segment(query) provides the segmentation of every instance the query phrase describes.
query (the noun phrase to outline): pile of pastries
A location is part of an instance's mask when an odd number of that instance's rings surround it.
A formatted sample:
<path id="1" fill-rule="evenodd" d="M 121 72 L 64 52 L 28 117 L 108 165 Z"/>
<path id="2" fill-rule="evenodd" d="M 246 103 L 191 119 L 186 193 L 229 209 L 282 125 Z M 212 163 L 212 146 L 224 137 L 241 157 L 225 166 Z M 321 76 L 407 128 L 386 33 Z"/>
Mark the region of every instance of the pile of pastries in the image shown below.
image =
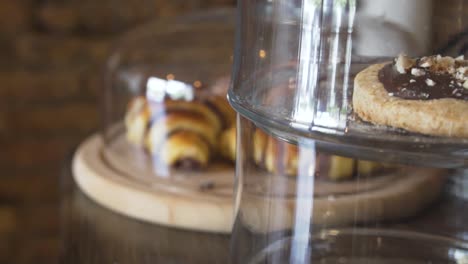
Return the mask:
<path id="1" fill-rule="evenodd" d="M 198 98 L 190 101 L 180 100 L 166 100 L 162 102 L 152 102 L 144 97 L 136 97 L 129 103 L 125 121 L 127 131 L 126 138 L 132 145 L 143 148 L 150 155 L 157 158 L 164 164 L 172 168 L 190 170 L 204 170 L 213 162 L 221 160 L 235 162 L 236 156 L 236 115 L 224 96 L 214 96 Z M 298 146 L 278 140 L 257 128 L 253 135 L 251 148 L 253 160 L 257 166 L 273 174 L 279 174 L 289 176 L 296 176 L 298 169 Z M 315 158 L 316 168 L 316 176 L 333 181 L 340 181 L 373 174 L 378 171 L 388 169 L 386 165 L 374 162 L 364 161 L 333 155 L 318 154 Z"/>
<path id="2" fill-rule="evenodd" d="M 223 132 L 234 126 L 236 115 L 225 98 L 220 96 L 211 96 L 204 98 L 197 98 L 191 101 L 181 100 L 165 100 L 161 102 L 153 102 L 144 97 L 136 97 L 129 103 L 127 112 L 125 117 L 126 137 L 131 144 L 144 149 L 151 155 L 159 159 L 162 163 L 174 168 L 193 169 L 205 169 L 211 161 L 215 160 L 220 156 L 226 156 L 226 150 L 220 142 L 223 136 Z"/>

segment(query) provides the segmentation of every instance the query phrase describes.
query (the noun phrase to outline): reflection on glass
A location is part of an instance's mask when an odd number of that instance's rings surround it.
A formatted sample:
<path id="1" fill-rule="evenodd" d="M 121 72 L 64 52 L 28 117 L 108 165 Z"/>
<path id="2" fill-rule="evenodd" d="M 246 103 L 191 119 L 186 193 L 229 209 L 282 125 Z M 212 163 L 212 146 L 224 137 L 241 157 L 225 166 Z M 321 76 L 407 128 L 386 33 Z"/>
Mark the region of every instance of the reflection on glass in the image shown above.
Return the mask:
<path id="1" fill-rule="evenodd" d="M 179 81 L 173 79 L 174 75 L 168 75 L 167 80 L 162 79 L 155 77 L 150 77 L 147 82 L 146 92 L 146 96 L 150 101 L 157 102 L 161 102 L 167 97 L 173 100 L 184 100 L 189 101 L 193 100 L 194 96 L 193 86 L 187 84 L 183 82 Z M 202 82 L 198 81 L 194 83 L 195 87 L 200 87 Z"/>
<path id="2" fill-rule="evenodd" d="M 232 263 L 462 263 L 468 254 L 466 234 L 468 215 L 463 208 L 467 207 L 468 121 L 466 117 L 468 92 L 461 88 L 468 77 L 468 63 L 466 59 L 466 2 L 459 0 L 396 0 L 364 0 L 252 1 L 239 1 L 238 30 L 230 102 L 240 115 L 236 175 L 236 217 L 232 246 Z"/>

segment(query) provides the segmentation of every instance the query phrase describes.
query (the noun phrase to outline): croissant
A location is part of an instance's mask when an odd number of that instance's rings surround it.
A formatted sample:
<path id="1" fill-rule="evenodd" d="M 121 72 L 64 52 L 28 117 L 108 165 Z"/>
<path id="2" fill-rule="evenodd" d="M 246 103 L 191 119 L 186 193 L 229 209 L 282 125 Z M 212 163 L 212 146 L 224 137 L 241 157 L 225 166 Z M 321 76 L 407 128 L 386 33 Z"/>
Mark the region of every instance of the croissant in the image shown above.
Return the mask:
<path id="1" fill-rule="evenodd" d="M 164 141 L 170 141 L 173 133 L 180 131 L 184 131 L 199 135 L 199 137 L 205 140 L 210 148 L 214 148 L 217 139 L 218 131 L 213 129 L 213 125 L 207 117 L 195 112 L 183 112 L 176 111 L 172 112 L 169 112 L 165 115 L 153 121 L 147 134 L 145 144 L 148 150 L 150 150 L 152 154 L 157 154 L 159 148 Z"/>
<path id="2" fill-rule="evenodd" d="M 274 138 L 269 136 L 266 141 L 266 146 L 264 150 L 263 157 L 264 166 L 268 171 L 276 174 L 295 175 L 297 172 L 297 155 L 298 151 L 296 146 L 285 142 L 279 141 Z"/>
<path id="3" fill-rule="evenodd" d="M 210 147 L 200 134 L 194 133 L 190 131 L 178 131 L 170 135 L 170 136 L 167 140 L 163 142 L 159 150 L 160 158 L 165 164 L 175 168 L 188 169 L 199 169 L 207 166 L 210 158 Z"/>
<path id="4" fill-rule="evenodd" d="M 167 100 L 161 103 L 150 103 L 143 97 L 138 97 L 130 102 L 125 118 L 125 125 L 127 129 L 126 137 L 129 142 L 137 146 L 143 147 L 157 159 L 166 165 L 177 168 L 185 168 L 200 169 L 206 167 L 216 152 L 226 153 L 235 153 L 235 140 L 233 145 L 227 145 L 220 148 L 223 142 L 221 132 L 234 125 L 236 115 L 225 98 L 221 96 L 212 96 L 212 97 L 191 101 Z M 235 138 L 235 129 L 233 133 Z"/>
<path id="5" fill-rule="evenodd" d="M 297 146 L 274 138 L 257 129 L 254 133 L 253 140 L 253 159 L 258 166 L 264 168 L 268 171 L 275 174 L 281 174 L 291 176 L 296 176 L 298 172 L 299 161 L 298 148 Z M 376 162 L 360 160 L 334 155 L 330 155 L 318 153 L 315 158 L 315 174 L 319 177 L 334 181 L 339 181 L 351 179 L 357 176 L 371 176 L 376 174 L 374 173 L 389 167 Z"/>
<path id="6" fill-rule="evenodd" d="M 216 148 L 217 143 L 222 127 L 222 119 L 211 108 L 199 101 L 183 102 L 170 101 L 165 103 L 166 113 L 159 118 L 153 121 L 146 139 L 146 146 L 154 155 L 159 156 L 162 161 L 166 164 L 177 168 L 181 167 L 188 168 L 190 164 L 195 165 L 191 168 L 203 168 L 207 166 Z"/>
<path id="7" fill-rule="evenodd" d="M 218 115 L 214 110 L 202 102 L 198 101 L 191 101 L 173 100 L 169 100 L 164 102 L 163 113 L 167 115 L 175 111 L 187 113 L 196 113 L 202 116 L 207 119 L 210 123 L 213 130 L 218 134 L 221 130 L 223 125 L 223 121 L 222 116 Z M 159 116 L 156 113 L 155 116 Z"/>
<path id="8" fill-rule="evenodd" d="M 231 161 L 235 161 L 236 157 L 236 128 L 237 127 L 233 126 L 228 129 L 224 131 L 223 132 L 220 139 L 219 150 L 220 154 L 225 158 Z"/>
<path id="9" fill-rule="evenodd" d="M 213 111 L 219 115 L 220 119 L 223 123 L 223 129 L 228 129 L 235 125 L 236 117 L 236 113 L 232 108 L 225 97 L 219 96 L 211 96 L 213 97 L 208 97 L 204 102 L 207 106 L 211 108 Z"/>
<path id="10" fill-rule="evenodd" d="M 135 145 L 140 146 L 144 145 L 144 140 L 146 133 L 147 128 L 151 115 L 146 99 L 142 97 L 137 97 L 129 103 L 128 110 L 125 116 L 124 121 L 127 131 L 126 137 L 128 141 Z"/>
<path id="11" fill-rule="evenodd" d="M 254 132 L 253 143 L 253 152 L 254 160 L 259 166 L 263 167 L 270 172 L 275 174 L 296 175 L 297 173 L 297 146 L 277 140 L 258 129 Z"/>

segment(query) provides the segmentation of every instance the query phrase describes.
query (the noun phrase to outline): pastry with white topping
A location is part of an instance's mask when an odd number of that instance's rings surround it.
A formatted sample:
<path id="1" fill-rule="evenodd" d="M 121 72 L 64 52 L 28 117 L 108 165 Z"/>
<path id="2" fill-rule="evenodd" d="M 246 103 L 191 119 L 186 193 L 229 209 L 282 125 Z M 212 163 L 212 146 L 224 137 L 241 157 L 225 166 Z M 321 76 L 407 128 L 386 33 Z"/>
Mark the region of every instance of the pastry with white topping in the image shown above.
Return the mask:
<path id="1" fill-rule="evenodd" d="M 456 58 L 448 57 L 443 57 L 439 55 L 413 59 L 401 54 L 394 62 L 372 65 L 356 75 L 353 96 L 353 110 L 362 120 L 378 125 L 389 126 L 427 135 L 463 138 L 468 138 L 468 119 L 466 115 L 468 111 L 468 61 L 461 57 Z"/>

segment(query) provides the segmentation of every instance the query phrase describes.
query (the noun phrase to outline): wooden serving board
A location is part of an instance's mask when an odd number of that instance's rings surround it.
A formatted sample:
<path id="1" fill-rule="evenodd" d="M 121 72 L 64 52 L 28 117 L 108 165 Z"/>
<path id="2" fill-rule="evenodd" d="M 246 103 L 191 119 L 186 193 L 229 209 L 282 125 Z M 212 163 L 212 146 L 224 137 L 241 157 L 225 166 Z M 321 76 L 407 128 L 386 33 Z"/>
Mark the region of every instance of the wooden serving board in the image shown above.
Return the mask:
<path id="1" fill-rule="evenodd" d="M 102 138 L 98 135 L 93 135 L 82 143 L 75 154 L 73 161 L 73 176 L 81 190 L 97 203 L 114 211 L 130 217 L 149 222 L 173 227 L 200 231 L 222 233 L 230 233 L 233 221 L 233 201 L 232 197 L 234 170 L 232 166 L 215 166 L 204 173 L 171 173 L 170 177 L 156 177 L 146 172 L 125 158 L 128 152 L 113 155 L 106 150 Z"/>
<path id="2" fill-rule="evenodd" d="M 257 233 L 264 233 L 290 229 L 299 223 L 303 225 L 311 224 L 325 227 L 350 226 L 366 223 L 379 223 L 385 221 L 403 219 L 415 215 L 430 206 L 435 200 L 439 198 L 443 190 L 446 178 L 445 171 L 427 168 L 403 168 L 385 175 L 355 183 L 351 188 L 339 184 L 329 190 L 344 190 L 344 192 L 327 194 L 319 192 L 318 190 L 331 187 L 329 183 L 320 182 L 304 179 L 301 182 L 302 187 L 298 188 L 294 194 L 288 197 L 280 196 L 271 195 L 267 197 L 255 191 L 244 191 L 243 198 L 243 205 L 240 210 L 241 222 L 251 230 Z M 278 185 L 274 179 L 264 177 L 264 181 L 268 181 L 266 186 Z M 313 199 L 309 189 L 315 189 Z"/>
<path id="3" fill-rule="evenodd" d="M 73 160 L 73 173 L 78 186 L 90 197 L 98 203 L 112 210 L 127 216 L 149 222 L 179 228 L 208 232 L 229 233 L 233 224 L 234 206 L 234 167 L 219 163 L 212 164 L 207 170 L 200 172 L 171 171 L 163 174 L 152 162 L 150 156 L 139 149 L 127 143 L 123 134 L 117 134 L 111 144 L 105 146 L 100 136 L 95 135 L 86 140 L 79 148 Z M 288 229 L 292 228 L 298 217 L 308 217 L 302 222 L 318 225 L 326 225 L 341 226 L 361 222 L 393 220 L 410 216 L 422 210 L 437 198 L 443 189 L 446 174 L 443 170 L 404 167 L 375 177 L 346 182 L 333 182 L 310 178 L 302 178 L 299 185 L 296 177 L 276 176 L 261 170 L 254 170 L 242 180 L 242 196 L 241 221 L 252 230 L 259 233 Z M 311 212 L 296 214 L 296 206 L 314 209 Z"/>

